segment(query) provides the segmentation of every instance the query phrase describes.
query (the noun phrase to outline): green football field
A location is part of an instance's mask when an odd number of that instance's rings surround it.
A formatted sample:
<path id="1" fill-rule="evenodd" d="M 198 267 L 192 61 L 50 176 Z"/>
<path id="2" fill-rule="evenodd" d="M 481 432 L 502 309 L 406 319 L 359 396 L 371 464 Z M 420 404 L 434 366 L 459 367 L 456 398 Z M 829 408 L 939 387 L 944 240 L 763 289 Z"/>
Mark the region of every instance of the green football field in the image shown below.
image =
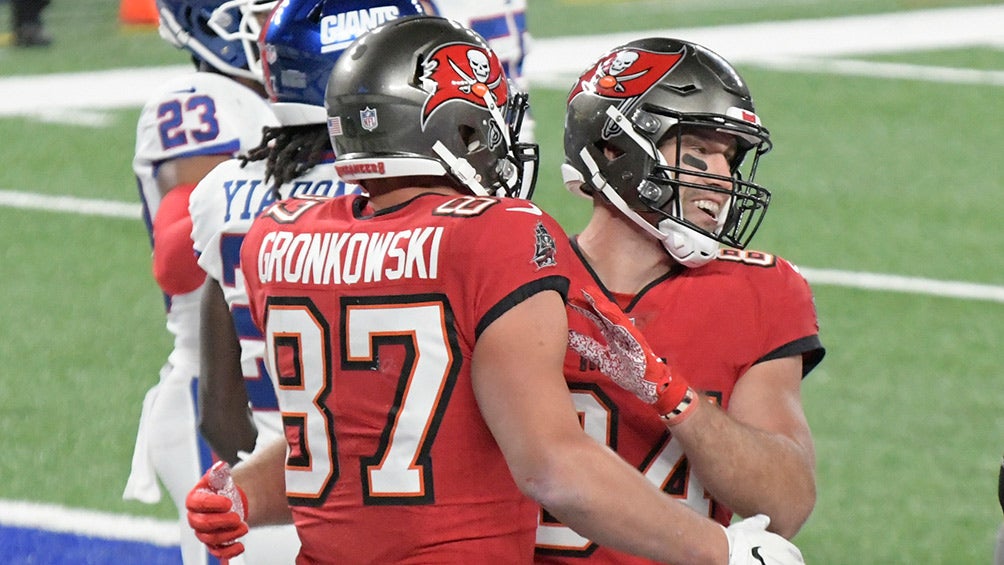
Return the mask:
<path id="1" fill-rule="evenodd" d="M 813 285 L 827 357 L 804 383 L 804 403 L 817 445 L 819 500 L 812 517 L 795 540 L 811 564 L 989 564 L 1002 512 L 997 501 L 997 472 L 1004 446 L 1004 394 L 999 346 L 1004 339 L 1004 235 L 1000 155 L 1004 142 L 1004 12 L 997 10 L 997 34 L 954 41 L 933 31 L 915 44 L 903 28 L 848 27 L 849 39 L 874 47 L 785 57 L 740 57 L 736 65 L 752 88 L 760 116 L 771 131 L 776 149 L 763 159 L 757 179 L 773 191 L 771 208 L 752 246 L 786 257 L 801 267 Z M 122 95 L 119 83 L 65 81 L 65 73 L 185 64 L 188 58 L 163 42 L 152 28 L 120 26 L 112 0 L 55 0 L 45 15 L 57 42 L 51 49 L 26 51 L 0 46 L 0 403 L 0 501 L 25 501 L 165 520 L 175 515 L 168 501 L 152 506 L 122 500 L 143 393 L 154 383 L 170 348 L 160 295 L 150 273 L 148 240 L 142 221 L 126 212 L 139 202 L 130 166 L 139 105 L 95 108 L 92 101 Z M 787 21 L 785 32 L 766 37 L 781 43 L 820 18 L 954 8 L 999 9 L 1004 3 L 937 0 L 724 0 L 716 2 L 689 0 L 529 0 L 529 26 L 542 46 L 564 36 L 704 28 Z M 543 157 L 537 200 L 572 233 L 584 226 L 588 205 L 563 191 L 558 173 L 565 88 L 553 81 L 533 80 L 532 100 Z M 52 81 L 38 100 L 16 100 L 27 75 Z M 729 55 L 759 52 L 763 43 L 728 43 Z M 598 40 L 575 67 L 583 68 L 610 45 Z M 945 11 L 942 30 L 965 12 Z M 67 102 L 57 111 L 46 111 L 51 96 Z M 2 30 L 7 30 L 7 5 L 0 4 Z M 68 202 L 69 212 L 52 208 Z"/>

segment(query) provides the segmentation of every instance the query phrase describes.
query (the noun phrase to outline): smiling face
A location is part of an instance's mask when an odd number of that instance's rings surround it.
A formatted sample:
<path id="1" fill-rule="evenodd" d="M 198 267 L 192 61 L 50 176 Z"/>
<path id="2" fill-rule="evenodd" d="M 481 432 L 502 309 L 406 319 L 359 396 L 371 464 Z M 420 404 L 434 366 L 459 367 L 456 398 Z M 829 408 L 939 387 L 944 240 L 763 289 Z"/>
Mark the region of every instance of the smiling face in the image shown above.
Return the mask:
<path id="1" fill-rule="evenodd" d="M 708 231 L 714 233 L 721 229 L 726 219 L 730 202 L 729 192 L 733 188 L 730 163 L 734 162 L 737 152 L 736 138 L 731 135 L 708 128 L 690 128 L 678 136 L 671 134 L 659 148 L 667 163 L 679 167 L 683 172 L 679 174 L 680 187 L 679 199 L 684 219 Z M 687 175 L 687 170 L 716 176 L 712 178 L 701 175 Z M 704 190 L 692 185 L 705 186 L 713 190 Z"/>

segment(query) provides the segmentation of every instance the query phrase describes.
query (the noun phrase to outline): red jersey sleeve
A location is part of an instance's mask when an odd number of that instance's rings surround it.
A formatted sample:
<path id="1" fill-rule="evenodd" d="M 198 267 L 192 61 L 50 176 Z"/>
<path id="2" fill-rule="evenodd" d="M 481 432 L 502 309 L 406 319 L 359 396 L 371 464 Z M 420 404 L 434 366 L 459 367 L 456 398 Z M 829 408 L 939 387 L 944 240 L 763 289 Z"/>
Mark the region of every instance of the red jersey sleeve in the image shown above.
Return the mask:
<path id="1" fill-rule="evenodd" d="M 572 251 L 566 234 L 554 219 L 527 201 L 511 199 L 484 199 L 495 203 L 486 208 L 477 222 L 457 221 L 456 234 L 449 239 L 449 247 L 444 249 L 444 262 L 458 262 L 464 269 L 463 300 L 465 307 L 463 314 L 472 316 L 471 325 L 460 324 L 475 329 L 473 335 L 467 337 L 473 342 L 491 323 L 511 308 L 537 293 L 546 290 L 554 290 L 567 300 L 571 268 L 577 260 Z"/>
<path id="2" fill-rule="evenodd" d="M 760 318 L 763 328 L 764 350 L 768 352 L 756 362 L 761 362 L 801 354 L 803 358 L 803 376 L 807 375 L 822 359 L 825 353 L 819 338 L 819 324 L 812 293 L 807 281 L 789 261 L 776 256 L 773 268 L 759 269 L 747 269 L 752 288 L 758 290 L 758 305 L 763 314 Z"/>

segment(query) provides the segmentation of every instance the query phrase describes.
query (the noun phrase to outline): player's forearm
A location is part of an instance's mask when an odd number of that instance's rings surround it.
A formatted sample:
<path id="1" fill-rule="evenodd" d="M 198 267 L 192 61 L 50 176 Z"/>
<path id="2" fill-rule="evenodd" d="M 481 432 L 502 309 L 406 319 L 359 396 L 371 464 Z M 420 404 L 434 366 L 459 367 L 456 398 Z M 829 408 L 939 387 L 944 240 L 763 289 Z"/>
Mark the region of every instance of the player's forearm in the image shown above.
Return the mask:
<path id="1" fill-rule="evenodd" d="M 691 418 L 671 430 L 681 444 L 693 471 L 713 497 L 741 516 L 750 516 L 760 513 L 770 516 L 771 521 L 769 529 L 789 539 L 795 535 L 807 519 L 815 505 L 816 495 L 814 454 L 810 445 L 805 447 L 786 435 L 756 429 L 737 421 L 715 406 L 703 405 Z"/>
<path id="2" fill-rule="evenodd" d="M 198 424 L 200 432 L 217 456 L 234 466 L 238 461 L 238 455 L 241 451 L 250 453 L 255 447 L 257 439 L 257 429 L 252 417 L 243 376 L 240 372 L 239 359 L 236 367 L 221 368 L 218 363 L 206 362 L 205 357 L 215 351 L 204 344 L 203 359 L 198 388 L 199 419 Z M 215 359 L 222 360 L 225 356 L 221 353 Z"/>
<path id="3" fill-rule="evenodd" d="M 602 545 L 658 561 L 680 565 L 708 563 L 726 563 L 728 559 L 728 542 L 721 527 L 667 496 L 612 452 L 596 444 L 574 448 L 574 457 L 557 454 L 546 479 L 535 485 L 532 494 L 551 513 L 580 534 Z"/>
<path id="4" fill-rule="evenodd" d="M 200 354 L 200 377 L 198 386 L 199 420 L 199 430 L 217 455 L 233 466 L 238 462 L 238 453 L 242 451 L 250 453 L 254 449 L 257 437 L 257 430 L 251 416 L 247 391 L 241 365 L 241 345 L 221 286 L 214 278 L 208 277 L 204 285 L 200 313 L 202 347 Z"/>
<path id="5" fill-rule="evenodd" d="M 253 421 L 247 404 L 240 405 L 226 399 L 214 399 L 213 394 L 203 394 L 200 388 L 199 431 L 217 456 L 233 466 L 239 462 L 239 452 L 250 452 L 254 449 L 257 438 L 257 429 Z M 206 409 L 211 405 L 213 409 Z"/>
<path id="6" fill-rule="evenodd" d="M 292 517 L 287 501 L 285 487 L 285 476 L 286 442 L 282 437 L 264 446 L 254 453 L 246 460 L 234 467 L 233 476 L 235 483 L 243 489 L 248 499 L 248 513 L 246 521 L 250 527 L 292 523 Z"/>

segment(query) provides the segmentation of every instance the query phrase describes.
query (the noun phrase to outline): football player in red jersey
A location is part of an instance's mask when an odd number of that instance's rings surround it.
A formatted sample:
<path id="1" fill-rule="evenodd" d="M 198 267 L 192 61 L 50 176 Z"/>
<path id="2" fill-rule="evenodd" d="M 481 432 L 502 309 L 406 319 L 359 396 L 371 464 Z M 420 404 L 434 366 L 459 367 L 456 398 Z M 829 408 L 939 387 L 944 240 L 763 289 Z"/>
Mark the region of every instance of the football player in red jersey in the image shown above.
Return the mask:
<path id="1" fill-rule="evenodd" d="M 292 519 L 303 543 L 297 563 L 532 563 L 538 502 L 586 536 L 630 552 L 671 563 L 748 563 L 737 556 L 765 555 L 770 563 L 802 563 L 798 550 L 754 521 L 726 528 L 676 502 L 582 430 L 561 371 L 569 336 L 564 303 L 574 256 L 557 222 L 523 197 L 533 189 L 527 166 L 537 160 L 534 148 L 516 142 L 526 98 L 511 92 L 497 58 L 479 36 L 452 21 L 420 15 L 387 23 L 353 43 L 335 65 L 326 98 L 336 169 L 344 181 L 361 183 L 367 194 L 330 199 L 290 198 L 272 205 L 253 224 L 240 251 L 252 313 L 266 339 L 266 363 L 276 382 L 287 439 L 235 466 L 232 476 L 224 465 L 212 469 L 189 494 L 189 522 L 214 553 L 227 559 L 242 551 L 237 538 L 250 526 Z M 669 417 L 686 402 L 687 387 L 647 355 L 629 357 L 640 345 L 617 319 L 596 344 L 624 385 L 653 390 L 652 401 Z M 623 314 L 594 290 L 595 303 L 573 298 L 588 316 Z"/>
<path id="2" fill-rule="evenodd" d="M 790 538 L 805 522 L 815 503 L 814 446 L 800 400 L 801 381 L 824 357 L 810 287 L 792 265 L 779 257 L 745 249 L 769 203 L 769 192 L 753 182 L 759 157 L 771 148 L 768 132 L 759 122 L 746 84 L 728 62 L 702 46 L 674 39 L 651 38 L 631 42 L 606 53 L 582 74 L 570 93 L 566 116 L 564 177 L 569 188 L 594 200 L 592 219 L 571 245 L 581 260 L 571 286 L 597 285 L 627 313 L 655 351 L 699 393 L 700 407 L 679 424 L 667 426 L 651 408 L 601 375 L 589 358 L 571 352 L 564 367 L 569 386 L 587 430 L 621 455 L 660 488 L 702 514 L 728 525 L 734 512 L 742 516 L 769 515 L 771 530 Z M 645 563 L 597 544 L 542 512 L 538 535 L 539 563 Z"/>
<path id="3" fill-rule="evenodd" d="M 330 196 L 358 192 L 359 186 L 342 183 L 333 172 L 334 156 L 327 131 L 324 93 L 331 68 L 350 41 L 367 28 L 346 26 L 333 33 L 325 22 L 358 20 L 374 27 L 384 19 L 423 13 L 411 0 L 356 0 L 352 2 L 325 2 L 321 0 L 287 0 L 263 22 L 258 48 L 269 104 L 281 126 L 263 128 L 258 146 L 219 165 L 202 178 L 190 197 L 191 235 L 201 268 L 205 271 L 200 318 L 201 358 L 198 397 L 199 430 L 217 457 L 234 465 L 241 451 L 249 453 L 284 435 L 273 379 L 264 368 L 264 339 L 251 320 L 239 253 L 242 241 L 255 216 L 278 198 L 294 195 Z M 258 529 L 243 538 L 245 565 L 292 563 L 299 550 L 299 539 L 292 525 Z M 199 475 L 186 484 L 185 495 Z"/>

